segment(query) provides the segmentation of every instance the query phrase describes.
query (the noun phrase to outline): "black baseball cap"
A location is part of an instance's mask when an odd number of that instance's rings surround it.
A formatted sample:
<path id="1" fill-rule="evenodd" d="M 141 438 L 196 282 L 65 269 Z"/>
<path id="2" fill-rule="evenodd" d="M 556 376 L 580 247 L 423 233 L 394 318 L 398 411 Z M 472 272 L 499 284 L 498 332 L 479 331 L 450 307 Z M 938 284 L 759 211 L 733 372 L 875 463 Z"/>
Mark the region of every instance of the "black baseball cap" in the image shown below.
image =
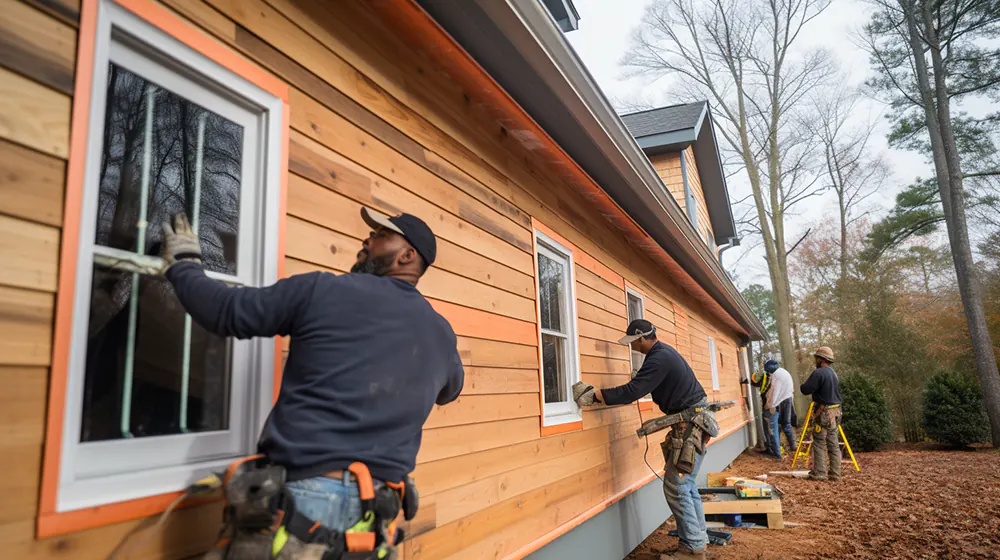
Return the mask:
<path id="1" fill-rule="evenodd" d="M 383 227 L 402 235 L 420 255 L 429 267 L 433 263 L 436 257 L 436 238 L 431 230 L 424 221 L 410 214 L 402 214 L 391 217 L 385 217 L 362 206 L 361 213 L 364 222 L 374 229 Z"/>
<path id="2" fill-rule="evenodd" d="M 655 328 L 649 321 L 642 319 L 637 319 L 630 322 L 626 330 L 626 336 L 619 339 L 619 343 L 624 344 L 628 344 L 642 337 L 650 335 L 655 333 Z"/>

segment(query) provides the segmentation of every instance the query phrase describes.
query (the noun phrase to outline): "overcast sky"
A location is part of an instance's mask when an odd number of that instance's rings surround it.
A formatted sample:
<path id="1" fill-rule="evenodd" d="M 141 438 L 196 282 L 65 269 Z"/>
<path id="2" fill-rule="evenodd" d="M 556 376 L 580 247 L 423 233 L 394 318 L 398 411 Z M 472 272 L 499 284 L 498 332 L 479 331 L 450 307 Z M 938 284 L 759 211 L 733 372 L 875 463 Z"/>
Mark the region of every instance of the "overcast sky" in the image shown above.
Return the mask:
<path id="1" fill-rule="evenodd" d="M 641 79 L 625 80 L 619 62 L 627 47 L 632 29 L 639 23 L 648 0 L 573 0 L 581 18 L 579 29 L 566 35 L 610 100 L 639 99 L 653 101 L 659 106 L 677 103 L 666 92 L 670 86 L 670 77 L 651 84 Z M 867 19 L 868 7 L 862 2 L 851 0 L 834 0 L 831 6 L 809 25 L 802 45 L 827 47 L 836 55 L 843 70 L 849 73 L 851 81 L 860 85 L 871 71 L 867 54 L 855 44 L 853 37 Z M 896 193 L 917 176 L 927 177 L 933 172 L 921 155 L 888 149 L 885 139 L 888 123 L 880 116 L 884 108 L 874 100 L 867 100 L 857 111 L 857 119 L 876 119 L 879 124 L 873 148 L 884 152 L 894 171 L 888 187 L 870 200 L 874 214 L 883 215 L 892 206 Z M 723 263 L 737 277 L 741 288 L 753 281 L 768 285 L 767 270 L 763 258 L 763 249 L 757 249 L 740 258 L 746 249 L 736 248 L 725 252 Z M 811 199 L 796 209 L 799 215 L 790 219 L 787 238 L 792 243 L 827 213 L 836 214 L 836 200 L 831 192 L 821 198 Z M 742 199 L 750 192 L 745 176 L 736 176 L 729 180 L 728 186 L 732 200 Z M 744 244 L 756 241 L 744 238 Z"/>

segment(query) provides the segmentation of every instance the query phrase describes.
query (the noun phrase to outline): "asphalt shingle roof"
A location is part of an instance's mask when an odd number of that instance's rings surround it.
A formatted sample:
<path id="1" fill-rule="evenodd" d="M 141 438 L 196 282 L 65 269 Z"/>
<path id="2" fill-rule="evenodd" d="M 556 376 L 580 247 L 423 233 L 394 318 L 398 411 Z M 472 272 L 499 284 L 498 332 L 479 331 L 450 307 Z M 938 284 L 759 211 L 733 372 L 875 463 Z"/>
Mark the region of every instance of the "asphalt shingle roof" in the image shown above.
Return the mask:
<path id="1" fill-rule="evenodd" d="M 705 106 L 705 101 L 693 103 L 677 105 L 648 110 L 620 116 L 622 120 L 631 134 L 636 138 L 692 128 L 696 126 Z"/>

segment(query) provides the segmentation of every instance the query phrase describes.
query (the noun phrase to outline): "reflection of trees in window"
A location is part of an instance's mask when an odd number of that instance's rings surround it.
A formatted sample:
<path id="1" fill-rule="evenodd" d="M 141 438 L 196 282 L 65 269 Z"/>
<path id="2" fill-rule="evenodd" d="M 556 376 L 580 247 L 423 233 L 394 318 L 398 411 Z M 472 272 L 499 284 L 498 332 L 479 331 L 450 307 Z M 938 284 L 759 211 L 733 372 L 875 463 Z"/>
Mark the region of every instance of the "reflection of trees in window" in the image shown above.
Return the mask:
<path id="1" fill-rule="evenodd" d="M 237 274 L 237 245 L 244 128 L 111 63 L 109 73 L 95 240 L 96 245 L 144 255 L 159 255 L 162 241 L 160 224 L 183 210 L 194 220 L 195 194 L 199 189 L 198 232 L 207 269 L 232 276 Z M 227 428 L 230 354 L 228 342 L 190 324 L 166 280 L 143 275 L 136 280 L 132 273 L 94 264 L 81 441 L 116 439 L 126 434 L 145 436 Z M 148 103 L 153 99 L 146 220 L 149 225 L 142 247 L 138 247 Z M 135 318 L 129 319 L 133 287 L 137 285 Z M 204 121 L 204 141 L 199 142 L 199 121 Z M 126 354 L 129 347 L 135 349 L 131 362 Z M 200 154 L 201 182 L 196 179 Z M 128 378 L 134 387 L 125 395 Z M 119 429 L 125 415 L 127 430 Z M 123 399 L 131 408 L 126 415 Z"/>

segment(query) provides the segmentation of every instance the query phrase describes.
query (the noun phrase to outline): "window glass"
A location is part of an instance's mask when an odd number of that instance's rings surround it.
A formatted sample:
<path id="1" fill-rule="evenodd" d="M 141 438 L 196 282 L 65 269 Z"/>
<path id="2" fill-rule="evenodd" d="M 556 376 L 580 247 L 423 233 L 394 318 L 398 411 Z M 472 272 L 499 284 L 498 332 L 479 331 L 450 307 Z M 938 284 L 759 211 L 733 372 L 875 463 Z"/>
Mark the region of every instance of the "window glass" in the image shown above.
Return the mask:
<path id="1" fill-rule="evenodd" d="M 548 403 L 562 402 L 567 400 L 565 385 L 562 381 L 566 367 L 564 358 L 566 353 L 565 342 L 563 338 L 546 334 L 542 334 L 542 341 L 544 401 Z"/>
<path id="2" fill-rule="evenodd" d="M 562 322 L 562 300 L 565 296 L 564 289 L 564 263 L 539 253 L 538 257 L 541 322 L 542 328 L 556 331 L 563 332 Z"/>
<path id="3" fill-rule="evenodd" d="M 237 273 L 237 251 L 244 128 L 111 62 L 106 95 L 106 113 L 97 210 L 92 285 L 80 441 L 93 441 L 228 429 L 231 347 L 225 339 L 209 334 L 188 318 L 167 281 L 129 265 L 133 257 L 161 255 L 162 223 L 184 210 L 199 234 L 207 270 L 233 276 Z"/>
<path id="4" fill-rule="evenodd" d="M 576 350 L 571 281 L 571 261 L 569 252 L 547 238 L 539 239 L 537 247 L 538 294 L 541 334 L 541 367 L 543 394 L 546 414 L 552 416 L 572 414 L 576 407 L 572 401 L 569 388 L 577 379 L 575 354 Z"/>

